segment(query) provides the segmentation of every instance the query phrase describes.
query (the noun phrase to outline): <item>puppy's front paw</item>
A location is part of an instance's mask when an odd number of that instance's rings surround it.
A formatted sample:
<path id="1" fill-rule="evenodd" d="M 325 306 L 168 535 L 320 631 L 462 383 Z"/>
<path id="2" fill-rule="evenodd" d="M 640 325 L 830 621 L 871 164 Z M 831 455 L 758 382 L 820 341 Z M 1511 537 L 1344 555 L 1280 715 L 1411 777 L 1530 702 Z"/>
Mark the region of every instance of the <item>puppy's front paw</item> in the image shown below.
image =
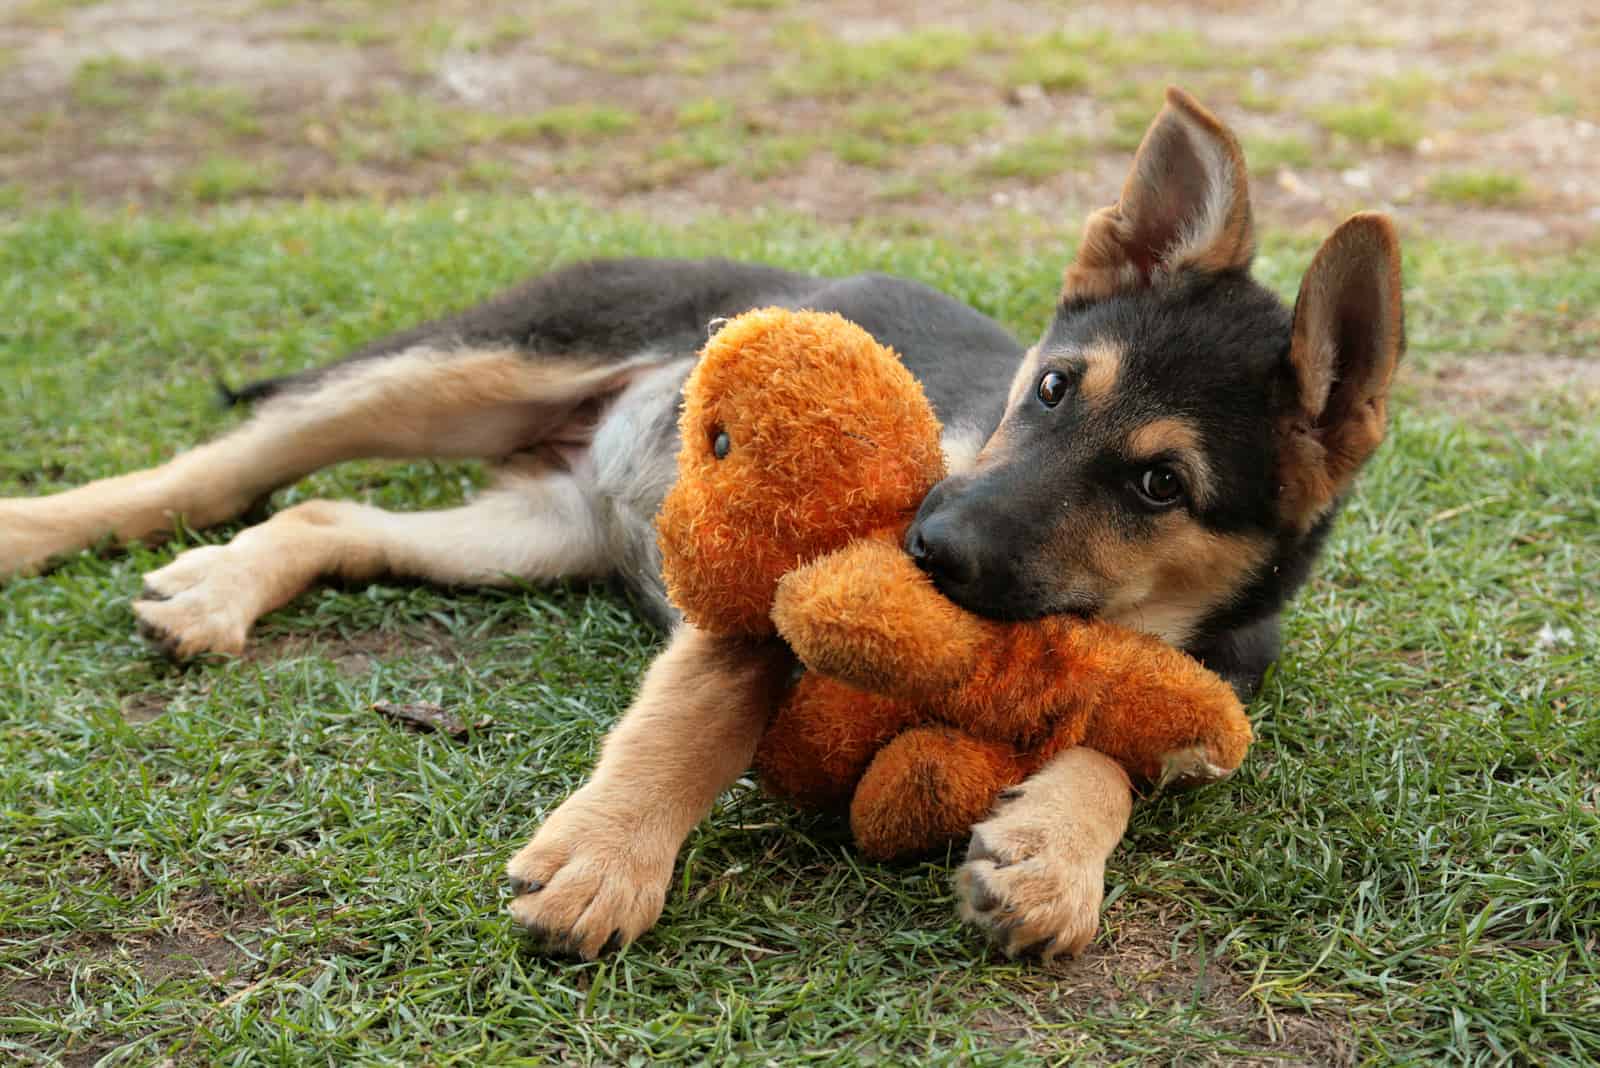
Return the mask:
<path id="1" fill-rule="evenodd" d="M 996 815 L 973 828 L 966 861 L 957 872 L 955 883 L 960 918 L 980 929 L 1010 957 L 1035 957 L 1048 961 L 1062 955 L 1077 956 L 1095 936 L 1104 890 L 1104 856 L 1072 848 L 1046 810 L 1030 809 L 1023 789 L 1002 793 L 1002 806 Z"/>
<path id="2" fill-rule="evenodd" d="M 625 813 L 611 811 L 612 806 L 581 791 L 563 804 L 506 867 L 514 895 L 508 907 L 514 920 L 550 951 L 575 953 L 587 960 L 627 945 L 653 926 L 662 911 L 674 857 L 672 845 L 654 841 Z"/>

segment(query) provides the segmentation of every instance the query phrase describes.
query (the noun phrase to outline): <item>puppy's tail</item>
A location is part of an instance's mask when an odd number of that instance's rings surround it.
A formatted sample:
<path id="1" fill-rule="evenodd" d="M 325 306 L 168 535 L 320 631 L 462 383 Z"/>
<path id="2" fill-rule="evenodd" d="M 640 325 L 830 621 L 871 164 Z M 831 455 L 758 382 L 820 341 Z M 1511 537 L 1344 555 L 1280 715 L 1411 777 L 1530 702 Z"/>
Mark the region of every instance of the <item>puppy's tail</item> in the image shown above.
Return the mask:
<path id="1" fill-rule="evenodd" d="M 220 404 L 226 408 L 230 408 L 252 404 L 279 394 L 294 384 L 304 376 L 298 375 L 290 375 L 267 378 L 253 381 L 235 389 L 220 375 L 214 376 L 214 384 Z"/>

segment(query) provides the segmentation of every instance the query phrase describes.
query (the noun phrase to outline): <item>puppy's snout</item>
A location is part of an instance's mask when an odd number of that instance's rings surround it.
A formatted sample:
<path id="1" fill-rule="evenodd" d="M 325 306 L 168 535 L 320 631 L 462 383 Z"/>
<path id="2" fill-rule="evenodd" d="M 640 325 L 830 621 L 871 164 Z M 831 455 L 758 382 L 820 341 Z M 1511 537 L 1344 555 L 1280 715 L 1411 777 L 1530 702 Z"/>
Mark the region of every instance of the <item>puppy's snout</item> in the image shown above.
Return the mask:
<path id="1" fill-rule="evenodd" d="M 962 586 L 975 579 L 978 571 L 977 537 L 971 526 L 947 510 L 929 510 L 925 507 L 906 534 L 905 548 L 921 569 L 942 586 Z"/>

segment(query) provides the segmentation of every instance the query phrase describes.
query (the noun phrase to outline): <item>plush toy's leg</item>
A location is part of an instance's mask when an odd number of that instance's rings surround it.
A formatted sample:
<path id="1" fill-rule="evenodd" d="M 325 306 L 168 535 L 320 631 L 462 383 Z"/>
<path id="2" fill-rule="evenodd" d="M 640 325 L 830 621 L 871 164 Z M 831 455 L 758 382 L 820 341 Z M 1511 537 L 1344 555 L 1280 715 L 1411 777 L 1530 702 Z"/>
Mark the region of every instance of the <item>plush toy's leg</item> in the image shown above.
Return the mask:
<path id="1" fill-rule="evenodd" d="M 774 716 L 758 746 L 754 764 L 764 787 L 804 808 L 843 811 L 874 754 L 909 723 L 914 709 L 892 699 L 866 693 L 810 672 L 801 678 Z"/>
<path id="2" fill-rule="evenodd" d="M 964 837 L 986 815 L 1001 791 L 1022 781 L 1031 765 L 1005 744 L 980 740 L 948 727 L 915 727 L 899 735 L 876 755 L 857 788 L 851 804 L 851 827 L 860 851 L 876 859 L 889 859 L 928 851 Z"/>

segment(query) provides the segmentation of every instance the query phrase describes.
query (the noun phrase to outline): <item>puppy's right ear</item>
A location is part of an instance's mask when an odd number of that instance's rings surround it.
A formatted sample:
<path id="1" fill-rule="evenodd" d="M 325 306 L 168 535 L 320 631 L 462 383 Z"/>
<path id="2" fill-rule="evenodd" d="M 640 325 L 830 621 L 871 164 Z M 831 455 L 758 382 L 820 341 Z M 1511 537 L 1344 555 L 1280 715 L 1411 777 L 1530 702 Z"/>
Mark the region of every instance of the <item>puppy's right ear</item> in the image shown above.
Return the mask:
<path id="1" fill-rule="evenodd" d="M 1356 214 L 1335 230 L 1315 255 L 1303 279 L 1295 307 L 1287 370 L 1293 384 L 1293 400 L 1281 419 L 1279 461 L 1280 510 L 1285 521 L 1298 530 L 1308 529 L 1349 489 L 1362 465 L 1371 457 L 1386 434 L 1386 407 L 1391 381 L 1405 349 L 1400 246 L 1393 223 L 1381 213 Z"/>
<path id="2" fill-rule="evenodd" d="M 1244 158 L 1236 138 L 1226 126 L 1185 92 L 1169 87 L 1165 106 L 1143 137 L 1118 203 L 1089 215 L 1078 253 L 1066 272 L 1061 296 L 1063 305 L 1088 303 L 1124 291 L 1157 285 L 1186 269 L 1214 273 L 1247 267 L 1253 257 L 1255 241 Z"/>

